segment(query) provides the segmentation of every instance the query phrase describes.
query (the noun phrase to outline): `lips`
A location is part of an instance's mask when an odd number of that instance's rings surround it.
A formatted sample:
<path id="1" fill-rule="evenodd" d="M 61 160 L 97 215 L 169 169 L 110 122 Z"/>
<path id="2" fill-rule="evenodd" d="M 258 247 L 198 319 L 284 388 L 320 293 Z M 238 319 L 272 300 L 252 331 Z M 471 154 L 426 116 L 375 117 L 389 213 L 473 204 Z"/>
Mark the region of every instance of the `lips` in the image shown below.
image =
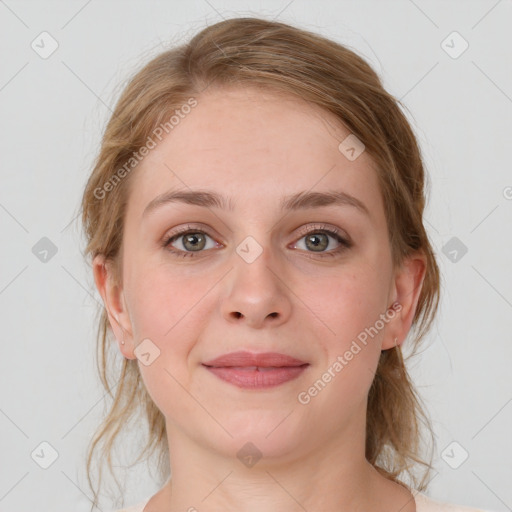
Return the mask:
<path id="1" fill-rule="evenodd" d="M 260 353 L 252 353 L 245 351 L 239 351 L 222 355 L 203 364 L 210 367 L 228 367 L 240 369 L 248 369 L 252 367 L 252 369 L 261 368 L 296 367 L 309 364 L 305 362 L 285 354 L 272 352 Z"/>
<path id="2" fill-rule="evenodd" d="M 256 390 L 278 386 L 295 379 L 305 371 L 310 364 L 300 360 L 284 354 L 270 352 L 255 354 L 244 351 L 238 351 L 221 356 L 202 364 L 206 369 L 222 380 L 240 388 Z"/>

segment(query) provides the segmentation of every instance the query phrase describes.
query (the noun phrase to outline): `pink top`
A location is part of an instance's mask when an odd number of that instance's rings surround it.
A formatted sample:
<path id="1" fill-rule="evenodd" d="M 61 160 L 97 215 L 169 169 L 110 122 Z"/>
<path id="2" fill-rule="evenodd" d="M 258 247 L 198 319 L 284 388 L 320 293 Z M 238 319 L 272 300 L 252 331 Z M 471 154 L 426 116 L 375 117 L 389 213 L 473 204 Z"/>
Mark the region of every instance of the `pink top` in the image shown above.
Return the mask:
<path id="1" fill-rule="evenodd" d="M 435 500 L 430 498 L 422 493 L 418 492 L 415 494 L 416 508 L 416 512 L 490 512 L 483 509 L 472 508 L 465 506 L 461 506 Z M 121 509 L 115 512 L 144 512 L 145 505 L 149 502 L 150 498 L 147 498 L 146 500 L 130 507 Z"/>

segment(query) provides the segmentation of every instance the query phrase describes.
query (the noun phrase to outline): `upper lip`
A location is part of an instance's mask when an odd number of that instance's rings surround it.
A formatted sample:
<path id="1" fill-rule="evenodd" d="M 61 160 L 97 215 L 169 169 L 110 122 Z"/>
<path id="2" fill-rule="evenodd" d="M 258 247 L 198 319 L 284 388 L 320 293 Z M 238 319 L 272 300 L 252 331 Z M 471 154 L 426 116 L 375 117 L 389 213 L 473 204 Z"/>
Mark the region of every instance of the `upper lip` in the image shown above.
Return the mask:
<path id="1" fill-rule="evenodd" d="M 303 365 L 308 363 L 285 354 L 272 352 L 258 353 L 253 353 L 245 351 L 238 351 L 222 355 L 203 364 L 207 366 L 220 367 L 250 367 L 254 366 L 259 367 L 294 367 Z"/>

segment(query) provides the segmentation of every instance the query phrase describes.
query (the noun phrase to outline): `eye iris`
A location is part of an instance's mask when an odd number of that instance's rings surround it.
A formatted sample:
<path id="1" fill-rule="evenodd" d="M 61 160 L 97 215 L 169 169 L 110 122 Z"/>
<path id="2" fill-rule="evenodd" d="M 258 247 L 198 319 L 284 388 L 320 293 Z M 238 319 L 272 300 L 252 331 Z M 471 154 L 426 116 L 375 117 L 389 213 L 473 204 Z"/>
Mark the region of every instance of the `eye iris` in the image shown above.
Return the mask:
<path id="1" fill-rule="evenodd" d="M 205 245 L 206 240 L 204 235 L 200 233 L 190 233 L 192 234 L 187 234 L 183 236 L 184 242 L 183 240 L 184 247 L 188 250 L 197 251 L 203 249 Z M 192 246 L 186 245 L 190 243 L 194 245 L 190 245 Z"/>
<path id="2" fill-rule="evenodd" d="M 319 248 L 323 251 L 328 245 L 328 238 L 326 234 L 322 234 L 320 233 L 318 234 L 313 234 L 306 237 L 306 245 L 309 249 L 310 248 L 312 247 L 308 244 L 310 243 L 314 245 L 311 246 L 316 249 Z M 317 251 L 315 252 L 319 252 L 321 251 Z"/>

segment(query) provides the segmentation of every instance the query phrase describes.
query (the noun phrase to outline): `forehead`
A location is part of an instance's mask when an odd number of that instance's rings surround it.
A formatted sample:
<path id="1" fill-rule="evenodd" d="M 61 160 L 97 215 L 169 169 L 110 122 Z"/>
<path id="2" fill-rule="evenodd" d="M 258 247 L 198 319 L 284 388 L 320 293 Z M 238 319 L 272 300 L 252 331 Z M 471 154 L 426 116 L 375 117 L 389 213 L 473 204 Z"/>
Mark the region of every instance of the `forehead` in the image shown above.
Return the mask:
<path id="1" fill-rule="evenodd" d="M 146 205 L 163 192 L 179 189 L 202 189 L 215 190 L 228 197 L 235 208 L 245 208 L 256 202 L 259 207 L 277 205 L 281 196 L 305 190 L 316 191 L 342 190 L 356 197 L 366 204 L 372 217 L 377 217 L 384 212 L 373 161 L 365 151 L 356 160 L 349 160 L 339 149 L 340 144 L 351 133 L 332 113 L 293 96 L 262 89 L 245 87 L 213 88 L 196 97 L 197 105 L 187 114 L 181 116 L 179 122 L 144 158 L 134 172 L 132 189 L 138 192 L 130 196 L 128 211 L 140 217 Z"/>

